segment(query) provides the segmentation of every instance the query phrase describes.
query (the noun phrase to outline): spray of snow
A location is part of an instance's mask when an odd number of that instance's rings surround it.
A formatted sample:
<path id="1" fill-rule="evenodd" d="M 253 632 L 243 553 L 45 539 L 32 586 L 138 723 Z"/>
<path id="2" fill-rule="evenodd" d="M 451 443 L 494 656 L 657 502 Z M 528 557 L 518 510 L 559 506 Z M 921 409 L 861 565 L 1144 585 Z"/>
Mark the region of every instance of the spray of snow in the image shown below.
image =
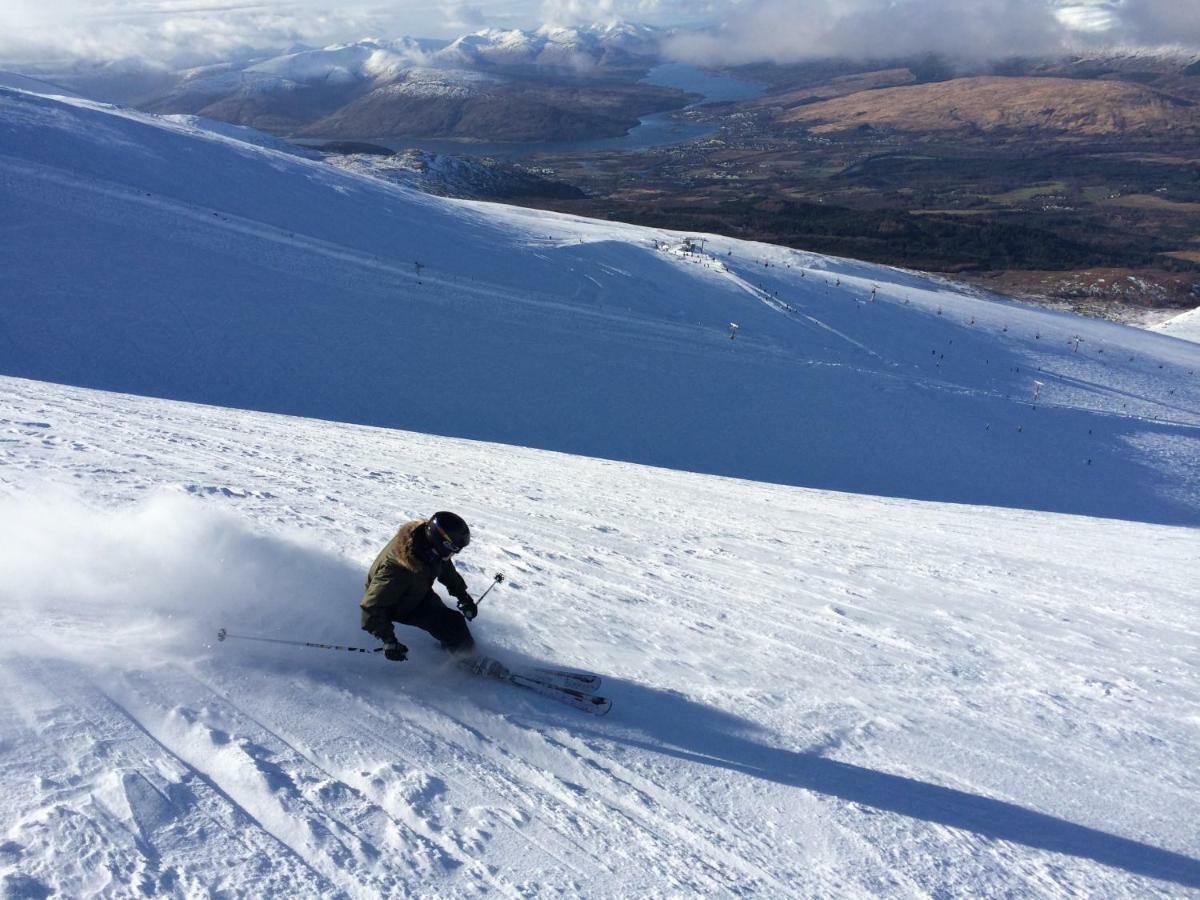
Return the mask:
<path id="1" fill-rule="evenodd" d="M 9 629 L 0 641 L 0 652 L 84 658 L 101 663 L 128 664 L 132 658 L 148 662 L 179 653 L 194 654 L 211 641 L 221 624 L 231 623 L 268 637 L 281 631 L 351 637 L 354 621 L 346 612 L 361 589 L 362 571 L 313 544 L 262 533 L 235 513 L 218 509 L 174 492 L 163 492 L 141 502 L 108 508 L 98 507 L 63 489 L 0 499 L 0 569 L 6 573 L 0 588 L 0 602 L 7 614 L 29 626 L 37 640 L 13 639 L 19 629 Z"/>

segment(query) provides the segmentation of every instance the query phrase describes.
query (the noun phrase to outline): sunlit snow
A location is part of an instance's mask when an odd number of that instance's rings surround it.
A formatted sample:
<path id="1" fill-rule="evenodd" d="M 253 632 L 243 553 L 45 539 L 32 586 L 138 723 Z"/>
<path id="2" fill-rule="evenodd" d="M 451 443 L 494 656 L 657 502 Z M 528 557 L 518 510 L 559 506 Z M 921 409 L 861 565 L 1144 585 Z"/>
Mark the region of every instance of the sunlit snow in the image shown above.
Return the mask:
<path id="1" fill-rule="evenodd" d="M 530 896 L 643 897 L 1178 896 L 1200 890 L 1200 653 L 1195 584 L 1200 555 L 1200 346 L 1170 336 L 1018 306 L 914 273 L 762 245 L 431 197 L 180 122 L 0 89 L 0 880 L 5 896 Z M 218 632 L 371 647 L 357 615 L 366 566 L 401 522 L 442 508 L 462 513 L 475 535 L 458 566 L 476 593 L 504 572 L 472 628 L 483 649 L 512 663 L 553 663 L 600 672 L 614 710 L 600 719 L 459 671 L 422 633 L 400 628 L 412 659 L 214 639 Z"/>

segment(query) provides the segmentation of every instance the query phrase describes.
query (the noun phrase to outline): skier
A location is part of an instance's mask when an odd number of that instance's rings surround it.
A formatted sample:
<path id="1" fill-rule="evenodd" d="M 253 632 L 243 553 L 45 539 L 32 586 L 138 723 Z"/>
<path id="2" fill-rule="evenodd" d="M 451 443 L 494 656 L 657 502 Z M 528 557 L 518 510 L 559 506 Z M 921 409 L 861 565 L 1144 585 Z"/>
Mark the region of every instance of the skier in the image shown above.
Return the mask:
<path id="1" fill-rule="evenodd" d="M 441 642 L 444 648 L 456 653 L 470 651 L 475 645 L 466 623 L 477 616 L 477 605 L 450 559 L 470 543 L 470 531 L 465 521 L 453 512 L 439 511 L 427 520 L 416 520 L 404 524 L 379 554 L 369 569 L 364 597 L 361 602 L 363 629 L 384 643 L 384 656 L 391 661 L 406 660 L 408 648 L 397 641 L 393 622 L 422 628 Z M 434 580 L 439 581 L 457 601 L 458 612 L 448 608 L 433 589 Z"/>

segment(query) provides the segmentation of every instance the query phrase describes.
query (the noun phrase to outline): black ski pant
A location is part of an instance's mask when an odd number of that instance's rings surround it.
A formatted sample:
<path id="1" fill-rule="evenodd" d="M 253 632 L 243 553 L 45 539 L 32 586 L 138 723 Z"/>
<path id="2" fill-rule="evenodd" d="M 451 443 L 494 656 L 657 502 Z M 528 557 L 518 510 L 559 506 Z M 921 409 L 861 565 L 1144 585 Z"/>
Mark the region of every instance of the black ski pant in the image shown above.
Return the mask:
<path id="1" fill-rule="evenodd" d="M 427 632 L 440 642 L 445 649 L 457 652 L 469 650 L 475 645 L 464 617 L 459 611 L 447 607 L 435 592 L 429 591 L 414 609 L 392 620 L 399 623 L 419 628 Z"/>

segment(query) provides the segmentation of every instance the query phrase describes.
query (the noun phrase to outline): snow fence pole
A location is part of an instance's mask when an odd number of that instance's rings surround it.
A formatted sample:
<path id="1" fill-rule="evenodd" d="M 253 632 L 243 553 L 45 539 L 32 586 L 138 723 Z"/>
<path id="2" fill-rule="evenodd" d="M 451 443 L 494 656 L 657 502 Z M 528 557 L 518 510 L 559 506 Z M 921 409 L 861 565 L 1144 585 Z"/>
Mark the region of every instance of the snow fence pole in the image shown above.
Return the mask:
<path id="1" fill-rule="evenodd" d="M 337 650 L 364 653 L 378 653 L 383 651 L 384 647 L 372 648 L 365 648 L 327 644 L 315 642 L 289 640 L 261 637 L 232 634 L 223 627 L 218 630 L 218 641 L 222 642 L 228 639 L 235 639 L 265 642 L 322 649 Z"/>

